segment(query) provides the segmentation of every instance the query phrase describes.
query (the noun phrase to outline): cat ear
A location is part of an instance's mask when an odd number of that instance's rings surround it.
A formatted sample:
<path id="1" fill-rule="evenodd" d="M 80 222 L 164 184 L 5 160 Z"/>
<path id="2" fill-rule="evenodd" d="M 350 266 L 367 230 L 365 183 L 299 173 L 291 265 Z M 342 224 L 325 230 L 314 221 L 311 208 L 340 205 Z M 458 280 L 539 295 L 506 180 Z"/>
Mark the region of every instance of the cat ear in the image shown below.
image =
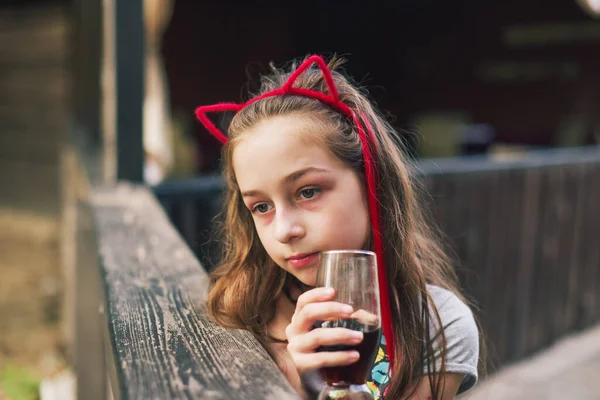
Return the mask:
<path id="1" fill-rule="evenodd" d="M 283 93 L 307 95 L 311 97 L 316 97 L 330 104 L 339 104 L 339 99 L 338 92 L 331 73 L 325 62 L 321 56 L 313 55 L 305 60 L 290 76 L 281 89 Z M 314 64 L 315 63 L 322 73 L 328 89 L 329 93 L 322 93 L 300 88 L 294 88 L 293 85 L 298 77 Z"/>
<path id="2" fill-rule="evenodd" d="M 232 111 L 236 112 L 240 110 L 244 105 L 233 103 L 220 103 L 218 104 L 196 107 L 195 114 L 197 118 L 214 137 L 218 139 L 221 143 L 226 144 L 228 140 L 227 136 L 220 131 L 211 120 L 207 117 L 206 113 L 211 113 L 227 111 Z"/>
<path id="3" fill-rule="evenodd" d="M 258 100 L 276 95 L 287 94 L 293 94 L 316 98 L 336 108 L 350 117 L 354 115 L 345 103 L 340 102 L 338 92 L 331 73 L 322 57 L 314 55 L 305 60 L 290 76 L 281 88 L 275 90 L 257 97 L 244 104 L 228 103 L 221 103 L 213 105 L 198 107 L 195 112 L 197 118 L 213 136 L 217 138 L 221 143 L 226 144 L 228 140 L 227 136 L 220 131 L 211 120 L 209 120 L 206 114 L 215 112 L 230 111 L 238 112 L 244 107 Z M 314 64 L 316 64 L 322 73 L 329 93 L 324 93 L 308 89 L 292 87 L 298 77 Z"/>

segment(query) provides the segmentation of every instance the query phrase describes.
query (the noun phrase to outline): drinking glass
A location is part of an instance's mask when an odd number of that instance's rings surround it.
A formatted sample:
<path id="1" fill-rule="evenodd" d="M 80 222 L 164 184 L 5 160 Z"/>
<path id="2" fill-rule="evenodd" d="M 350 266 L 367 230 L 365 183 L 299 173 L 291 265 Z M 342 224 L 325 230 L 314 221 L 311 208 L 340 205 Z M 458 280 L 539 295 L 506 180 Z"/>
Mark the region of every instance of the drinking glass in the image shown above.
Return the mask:
<path id="1" fill-rule="evenodd" d="M 320 321 L 315 324 L 315 328 L 328 328 L 341 327 L 363 332 L 364 338 L 362 342 L 357 345 L 347 345 L 321 346 L 316 351 L 337 351 L 356 350 L 361 355 L 358 361 L 350 365 L 344 366 L 326 367 L 319 369 L 319 373 L 327 385 L 320 393 L 319 400 L 336 399 L 374 399 L 366 383 L 380 344 L 381 325 L 380 304 L 376 254 L 370 251 L 354 250 L 339 250 L 321 252 L 316 285 L 320 287 L 330 287 L 335 289 L 334 301 L 350 305 L 355 309 L 352 318 Z"/>

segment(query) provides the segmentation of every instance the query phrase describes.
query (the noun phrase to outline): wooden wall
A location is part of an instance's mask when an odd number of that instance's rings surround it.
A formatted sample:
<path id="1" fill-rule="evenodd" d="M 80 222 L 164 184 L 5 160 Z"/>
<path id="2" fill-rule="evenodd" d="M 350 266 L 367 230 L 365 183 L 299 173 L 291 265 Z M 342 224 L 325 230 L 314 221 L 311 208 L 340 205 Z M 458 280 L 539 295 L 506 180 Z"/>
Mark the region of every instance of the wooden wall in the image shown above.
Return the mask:
<path id="1" fill-rule="evenodd" d="M 59 5 L 0 7 L 0 206 L 30 210 L 46 214 L 56 214 L 59 210 L 59 146 L 64 139 L 67 125 L 68 77 L 67 71 L 68 43 L 68 23 L 65 9 Z"/>
<path id="2" fill-rule="evenodd" d="M 65 135 L 68 121 L 68 89 L 69 23 L 66 8 L 58 2 L 33 2 L 19 1 L 0 4 L 0 371 L 7 360 L 33 370 L 36 376 L 43 376 L 48 372 L 41 360 L 57 360 L 63 344 L 64 337 L 61 332 L 63 292 L 66 285 L 60 270 L 60 165 L 59 150 Z"/>

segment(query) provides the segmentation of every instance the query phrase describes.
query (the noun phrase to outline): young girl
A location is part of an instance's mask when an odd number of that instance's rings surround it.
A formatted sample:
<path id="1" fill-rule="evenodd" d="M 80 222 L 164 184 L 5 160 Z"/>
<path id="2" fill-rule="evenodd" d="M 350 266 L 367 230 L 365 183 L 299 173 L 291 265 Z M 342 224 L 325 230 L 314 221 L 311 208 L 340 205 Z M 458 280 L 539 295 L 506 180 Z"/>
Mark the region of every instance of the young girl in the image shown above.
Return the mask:
<path id="1" fill-rule="evenodd" d="M 320 57 L 312 56 L 290 73 L 275 69 L 263 79 L 259 95 L 244 104 L 225 103 L 197 108 L 196 114 L 206 128 L 224 143 L 225 176 L 227 183 L 224 231 L 224 257 L 213 273 L 208 303 L 211 316 L 222 325 L 249 330 L 263 343 L 294 387 L 306 397 L 308 373 L 320 367 L 352 364 L 359 358 L 356 351 L 316 352 L 318 346 L 338 344 L 354 345 L 362 340 L 362 333 L 343 328 L 311 329 L 317 320 L 347 318 L 354 310 L 349 306 L 332 301 L 334 292 L 315 287 L 319 251 L 344 249 L 368 249 L 378 251 L 378 260 L 385 266 L 382 302 L 387 306 L 392 343 L 382 335 L 381 346 L 368 384 L 377 399 L 451 399 L 476 384 L 479 353 L 478 330 L 473 315 L 458 291 L 454 272 L 448 259 L 424 220 L 398 135 L 374 108 L 365 95 L 336 69 L 342 62 L 333 59 L 327 67 Z M 206 116 L 206 112 L 236 111 L 225 137 Z M 392 371 L 388 354 L 394 354 Z"/>

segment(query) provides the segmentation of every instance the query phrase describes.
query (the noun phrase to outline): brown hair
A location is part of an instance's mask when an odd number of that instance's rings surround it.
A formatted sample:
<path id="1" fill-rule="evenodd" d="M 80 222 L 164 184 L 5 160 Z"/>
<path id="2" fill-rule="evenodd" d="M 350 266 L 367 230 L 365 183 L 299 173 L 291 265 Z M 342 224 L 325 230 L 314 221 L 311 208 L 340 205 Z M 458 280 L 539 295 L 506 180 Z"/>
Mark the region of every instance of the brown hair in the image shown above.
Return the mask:
<path id="1" fill-rule="evenodd" d="M 453 267 L 437 236 L 426 222 L 417 200 L 418 189 L 410 176 L 401 141 L 397 133 L 374 108 L 365 95 L 336 69 L 344 62 L 340 59 L 333 59 L 329 64 L 341 100 L 356 113 L 369 119 L 375 134 L 374 150 L 381 178 L 379 183 L 378 194 L 381 205 L 381 218 L 395 338 L 395 367 L 387 397 L 396 399 L 415 390 L 425 366 L 430 378 L 433 398 L 439 398 L 443 390 L 441 377 L 445 371 L 446 342 L 443 329 L 439 339 L 441 348 L 437 353 L 429 329 L 429 321 L 435 318 L 438 326 L 442 326 L 438 312 L 426 289 L 427 283 L 445 288 L 460 296 Z M 236 113 L 229 127 L 229 141 L 224 150 L 225 172 L 227 187 L 223 229 L 223 259 L 211 275 L 211 287 L 208 300 L 209 313 L 216 322 L 226 326 L 250 330 L 264 345 L 272 341 L 267 332 L 267 325 L 275 315 L 275 302 L 286 284 L 289 274 L 274 263 L 266 253 L 257 235 L 251 214 L 244 205 L 232 166 L 232 154 L 243 133 L 264 118 L 299 113 L 313 121 L 326 127 L 324 141 L 334 155 L 355 171 L 364 180 L 364 166 L 361 145 L 356 128 L 346 117 L 318 100 L 306 97 L 286 95 L 270 97 L 253 103 Z M 319 70 L 311 67 L 296 80 L 295 86 L 308 89 L 327 92 L 326 85 Z M 272 73 L 263 78 L 258 95 L 280 88 L 289 76 L 288 72 L 272 67 Z M 435 360 L 441 362 L 438 369 Z"/>

